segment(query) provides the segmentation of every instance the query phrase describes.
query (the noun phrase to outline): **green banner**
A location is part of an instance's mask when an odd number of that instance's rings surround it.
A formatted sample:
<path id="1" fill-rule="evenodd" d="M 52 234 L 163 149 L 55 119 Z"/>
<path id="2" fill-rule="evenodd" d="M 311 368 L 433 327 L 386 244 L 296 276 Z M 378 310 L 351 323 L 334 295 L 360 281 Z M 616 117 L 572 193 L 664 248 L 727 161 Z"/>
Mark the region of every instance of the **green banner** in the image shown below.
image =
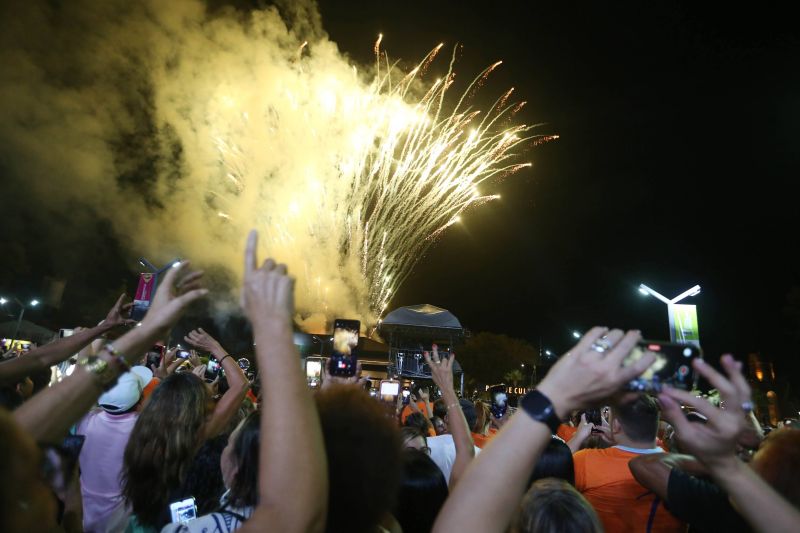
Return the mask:
<path id="1" fill-rule="evenodd" d="M 670 311 L 670 324 L 672 328 L 672 334 L 674 342 L 695 344 L 699 346 L 699 330 L 696 305 L 672 304 Z"/>

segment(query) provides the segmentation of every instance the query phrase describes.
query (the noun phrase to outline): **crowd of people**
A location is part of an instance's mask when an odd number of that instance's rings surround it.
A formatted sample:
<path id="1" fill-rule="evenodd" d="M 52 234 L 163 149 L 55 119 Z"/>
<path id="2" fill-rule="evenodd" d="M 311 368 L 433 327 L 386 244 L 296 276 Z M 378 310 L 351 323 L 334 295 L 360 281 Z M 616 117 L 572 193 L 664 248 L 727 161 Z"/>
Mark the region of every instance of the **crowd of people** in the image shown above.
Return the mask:
<path id="1" fill-rule="evenodd" d="M 497 417 L 485 402 L 460 398 L 453 384 L 454 356 L 441 355 L 435 345 L 425 356 L 438 394 L 428 387 L 414 390 L 408 402 L 387 403 L 369 395 L 358 373 L 350 378 L 324 373 L 320 390 L 309 390 L 293 343 L 294 285 L 285 265 L 256 259 L 257 233 L 251 232 L 246 245 L 241 307 L 252 326 L 258 374 L 253 382 L 213 336 L 197 328 L 184 341 L 209 355 L 206 362 L 195 355 L 179 357 L 175 348 L 153 358 L 153 347 L 163 340 L 192 303 L 207 296 L 201 277 L 186 261 L 166 273 L 141 324 L 132 328 L 121 297 L 100 324 L 0 362 L 0 531 L 183 532 L 275 531 L 280 532 L 567 532 L 796 531 L 800 524 L 800 430 L 788 426 L 765 434 L 753 417 L 751 392 L 738 361 L 727 354 L 721 358 L 722 373 L 698 358 L 693 368 L 720 392 L 723 408 L 683 390 L 665 387 L 656 395 L 623 393 L 623 386 L 654 362 L 650 355 L 624 367 L 622 362 L 640 339 L 640 332 L 596 327 L 585 334 L 513 411 Z M 60 379 L 50 381 L 51 369 L 78 354 L 78 364 Z M 225 379 L 209 379 L 210 366 L 223 368 Z"/>

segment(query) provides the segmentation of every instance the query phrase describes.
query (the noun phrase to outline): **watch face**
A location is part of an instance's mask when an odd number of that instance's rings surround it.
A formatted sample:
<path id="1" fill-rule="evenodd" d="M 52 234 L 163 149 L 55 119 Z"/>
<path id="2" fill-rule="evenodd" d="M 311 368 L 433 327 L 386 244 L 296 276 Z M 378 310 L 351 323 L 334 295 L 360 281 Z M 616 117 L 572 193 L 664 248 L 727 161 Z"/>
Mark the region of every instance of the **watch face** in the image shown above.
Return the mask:
<path id="1" fill-rule="evenodd" d="M 557 416 L 550 400 L 537 390 L 533 390 L 522 399 L 522 407 L 533 419 L 547 424 L 554 433 L 561 421 Z"/>

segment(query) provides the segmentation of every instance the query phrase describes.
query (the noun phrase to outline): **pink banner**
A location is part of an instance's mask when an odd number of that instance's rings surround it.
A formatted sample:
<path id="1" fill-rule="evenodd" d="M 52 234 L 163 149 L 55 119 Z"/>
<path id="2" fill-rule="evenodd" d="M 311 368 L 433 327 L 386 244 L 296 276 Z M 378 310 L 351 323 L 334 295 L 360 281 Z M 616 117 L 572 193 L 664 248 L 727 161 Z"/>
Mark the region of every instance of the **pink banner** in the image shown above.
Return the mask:
<path id="1" fill-rule="evenodd" d="M 153 273 L 141 273 L 140 276 L 139 282 L 134 300 L 138 302 L 149 302 L 151 299 L 155 279 Z"/>

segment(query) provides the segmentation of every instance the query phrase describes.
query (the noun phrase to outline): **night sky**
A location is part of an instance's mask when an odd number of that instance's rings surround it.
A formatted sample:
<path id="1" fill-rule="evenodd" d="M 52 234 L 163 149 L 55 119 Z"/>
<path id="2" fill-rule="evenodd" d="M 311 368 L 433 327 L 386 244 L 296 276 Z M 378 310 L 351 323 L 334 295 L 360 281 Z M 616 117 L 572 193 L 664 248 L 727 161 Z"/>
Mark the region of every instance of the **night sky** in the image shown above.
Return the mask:
<path id="1" fill-rule="evenodd" d="M 797 374 L 800 364 L 799 334 L 800 295 L 789 306 L 792 290 L 800 294 L 798 188 L 795 183 L 800 160 L 796 135 L 800 117 L 800 40 L 792 17 L 784 12 L 753 6 L 742 12 L 678 3 L 591 2 L 572 9 L 549 2 L 320 2 L 324 28 L 355 63 L 370 64 L 376 34 L 384 33 L 383 47 L 392 57 L 414 63 L 440 42 L 463 45 L 456 68 L 460 80 L 470 78 L 498 59 L 505 60 L 479 93 L 477 103 L 486 106 L 510 86 L 516 87 L 515 97 L 529 102 L 519 117 L 529 123 L 545 123 L 536 131 L 561 138 L 527 152 L 534 166 L 486 189 L 502 194 L 502 199 L 469 212 L 428 253 L 392 302 L 392 307 L 427 302 L 453 311 L 470 330 L 506 333 L 561 352 L 570 346 L 572 330 L 583 331 L 595 324 L 641 329 L 647 338 L 668 339 L 666 307 L 655 299 L 643 297 L 635 290 L 641 281 L 670 297 L 697 283 L 704 289 L 700 296 L 684 302 L 698 304 L 701 341 L 708 357 L 730 350 L 740 356 L 755 350 L 776 361 L 779 375 Z M 6 213 L 1 242 L 6 252 L 0 289 L 33 294 L 45 274 L 69 279 L 62 319 L 83 318 L 90 303 L 112 294 L 122 283 L 136 283 L 116 244 L 99 222 L 95 233 L 81 237 L 79 258 L 63 253 L 63 237 L 54 240 L 51 230 L 26 224 L 25 206 Z M 431 75 L 444 73 L 444 55 L 432 68 Z"/>
<path id="2" fill-rule="evenodd" d="M 800 41 L 786 14 L 772 10 L 729 12 L 689 4 L 593 2 L 574 9 L 545 2 L 485 2 L 468 7 L 456 2 L 363 2 L 355 9 L 341 7 L 342 2 L 322 1 L 321 6 L 326 29 L 342 49 L 361 62 L 370 61 L 372 35 L 383 32 L 383 48 L 396 58 L 419 58 L 439 42 L 463 44 L 457 72 L 470 77 L 499 58 L 505 61 L 481 91 L 488 103 L 507 87 L 516 86 L 515 96 L 529 101 L 522 115 L 526 122 L 543 122 L 540 133 L 561 135 L 560 140 L 531 150 L 534 167 L 509 178 L 495 187 L 503 198 L 471 212 L 431 250 L 393 301 L 397 305 L 429 302 L 452 310 L 469 329 L 505 332 L 560 351 L 569 347 L 572 329 L 584 330 L 595 324 L 641 329 L 648 338 L 668 339 L 666 305 L 636 292 L 642 281 L 670 298 L 697 283 L 704 289 L 700 296 L 683 302 L 698 304 L 701 341 L 709 357 L 730 349 L 739 356 L 757 350 L 779 362 L 778 370 L 796 366 L 800 350 L 791 341 L 785 310 L 789 293 L 800 284 L 797 254 L 799 222 L 796 181 L 800 152 L 795 138 L 800 117 L 800 75 L 796 66 Z"/>

